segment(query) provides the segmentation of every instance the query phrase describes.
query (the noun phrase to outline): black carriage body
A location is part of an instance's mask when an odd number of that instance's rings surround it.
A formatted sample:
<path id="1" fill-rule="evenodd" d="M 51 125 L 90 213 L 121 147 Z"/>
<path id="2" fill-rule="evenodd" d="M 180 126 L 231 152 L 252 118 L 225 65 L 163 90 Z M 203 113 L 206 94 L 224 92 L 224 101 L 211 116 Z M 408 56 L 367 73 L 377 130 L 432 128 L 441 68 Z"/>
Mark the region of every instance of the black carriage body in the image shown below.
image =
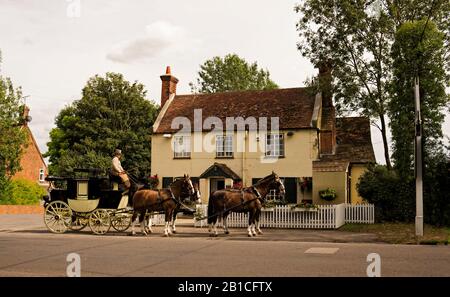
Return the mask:
<path id="1" fill-rule="evenodd" d="M 101 176 L 92 174 L 93 169 L 79 169 L 75 172 L 89 173 L 88 177 L 58 177 L 50 176 L 45 179 L 52 184 L 52 188 L 49 193 L 49 196 L 45 197 L 44 199 L 47 204 L 54 201 L 62 201 L 68 204 L 68 199 L 92 200 L 96 199 L 100 199 L 98 208 L 117 209 L 121 200 L 123 191 L 120 188 L 114 189 L 113 183 L 118 181 L 109 177 Z"/>

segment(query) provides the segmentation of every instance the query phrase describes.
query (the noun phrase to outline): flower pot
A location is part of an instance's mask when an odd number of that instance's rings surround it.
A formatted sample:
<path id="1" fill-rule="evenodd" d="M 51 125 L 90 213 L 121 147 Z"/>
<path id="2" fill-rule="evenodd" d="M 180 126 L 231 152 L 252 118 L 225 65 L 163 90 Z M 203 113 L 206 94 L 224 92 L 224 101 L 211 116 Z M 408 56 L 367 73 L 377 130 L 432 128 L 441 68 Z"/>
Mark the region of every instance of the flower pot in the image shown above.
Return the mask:
<path id="1" fill-rule="evenodd" d="M 292 209 L 292 211 L 297 212 L 316 212 L 319 210 L 315 208 L 304 208 L 296 207 Z"/>
<path id="2" fill-rule="evenodd" d="M 261 211 L 266 212 L 272 212 L 276 209 L 272 207 L 267 208 L 263 207 L 261 210 Z"/>

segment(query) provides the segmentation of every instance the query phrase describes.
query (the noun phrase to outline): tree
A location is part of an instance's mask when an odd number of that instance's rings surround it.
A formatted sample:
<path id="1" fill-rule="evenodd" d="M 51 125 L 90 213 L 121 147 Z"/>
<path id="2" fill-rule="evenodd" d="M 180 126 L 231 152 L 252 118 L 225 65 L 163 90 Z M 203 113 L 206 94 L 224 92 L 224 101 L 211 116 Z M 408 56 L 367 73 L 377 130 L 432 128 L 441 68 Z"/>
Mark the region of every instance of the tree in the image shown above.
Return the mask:
<path id="1" fill-rule="evenodd" d="M 23 117 L 22 93 L 20 88 L 14 88 L 14 87 L 10 79 L 0 76 L 0 161 L 0 197 L 4 193 L 9 183 L 10 179 L 16 172 L 20 170 L 20 162 L 24 147 L 26 147 L 27 141 L 25 130 L 22 129 Z"/>
<path id="2" fill-rule="evenodd" d="M 448 32 L 450 4 L 444 0 L 405 0 L 399 1 L 381 0 L 377 1 L 369 0 L 306 0 L 294 9 L 302 15 L 297 27 L 300 37 L 298 48 L 303 56 L 307 57 L 315 66 L 326 60 L 331 60 L 333 65 L 334 89 L 336 107 L 339 113 L 354 112 L 379 120 L 380 125 L 373 123 L 380 131 L 383 139 L 384 153 L 387 168 L 391 168 L 389 149 L 387 138 L 386 114 L 390 98 L 388 89 L 392 75 L 392 69 L 391 48 L 394 41 L 396 29 L 406 21 L 419 19 L 431 13 L 431 17 L 445 32 L 445 39 L 448 45 L 449 36 Z"/>
<path id="3" fill-rule="evenodd" d="M 392 133 L 393 149 L 393 156 L 396 168 L 403 177 L 412 175 L 414 152 L 415 118 L 414 96 L 413 89 L 415 76 L 420 78 L 421 116 L 423 121 L 424 156 L 426 164 L 429 156 L 436 155 L 442 147 L 442 125 L 444 121 L 444 109 L 449 106 L 449 97 L 445 92 L 445 88 L 448 83 L 448 77 L 445 72 L 445 56 L 444 41 L 445 35 L 437 29 L 436 25 L 432 21 L 422 20 L 421 21 L 407 22 L 400 26 L 397 32 L 392 50 L 394 77 L 392 84 L 392 98 L 389 104 L 389 115 L 391 119 L 390 125 Z"/>
<path id="4" fill-rule="evenodd" d="M 279 88 L 270 78 L 269 71 L 258 68 L 257 62 L 250 64 L 235 54 L 229 54 L 222 58 L 217 56 L 205 62 L 200 67 L 201 69 L 198 73 L 197 84 L 190 83 L 192 92 L 209 93 L 244 90 L 267 90 Z"/>
<path id="5" fill-rule="evenodd" d="M 125 80 L 121 74 L 113 73 L 107 73 L 105 77 L 95 76 L 89 79 L 82 92 L 82 98 L 61 110 L 56 119 L 56 128 L 52 129 L 50 133 L 51 140 L 48 144 L 48 151 L 45 156 L 50 157 L 51 164 L 49 169 L 52 174 L 64 175 L 72 172 L 74 168 L 83 167 L 110 168 L 112 155 L 115 148 L 121 148 L 124 154 L 123 166 L 131 173 L 139 177 L 148 176 L 150 172 L 151 140 L 152 126 L 158 111 L 157 106 L 145 99 L 146 92 L 143 85 L 137 82 L 131 83 Z"/>

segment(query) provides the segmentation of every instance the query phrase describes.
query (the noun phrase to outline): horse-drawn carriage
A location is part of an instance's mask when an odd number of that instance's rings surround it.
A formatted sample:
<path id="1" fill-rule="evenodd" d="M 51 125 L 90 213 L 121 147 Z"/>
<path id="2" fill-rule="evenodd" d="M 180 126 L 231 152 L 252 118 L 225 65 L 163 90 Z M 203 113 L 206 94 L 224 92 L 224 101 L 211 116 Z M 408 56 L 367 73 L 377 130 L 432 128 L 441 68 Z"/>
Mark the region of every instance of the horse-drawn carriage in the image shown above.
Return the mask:
<path id="1" fill-rule="evenodd" d="M 128 194 L 119 188 L 119 180 L 115 180 L 113 176 L 101 176 L 102 170 L 96 169 L 79 169 L 74 172 L 83 174 L 86 176 L 66 177 L 47 177 L 46 179 L 51 185 L 49 195 L 44 197 L 45 205 L 44 220 L 45 224 L 50 231 L 56 233 L 63 233 L 70 229 L 78 231 L 89 225 L 93 233 L 101 235 L 107 233 L 111 227 L 120 232 L 126 231 L 138 217 L 143 235 L 151 232 L 151 222 L 147 219 L 155 213 L 165 213 L 165 223 L 164 236 L 175 233 L 175 222 L 177 213 L 187 208 L 183 201 L 189 201 L 195 203 L 201 203 L 199 189 L 193 185 L 188 174 L 176 179 L 168 188 L 158 190 L 138 190 L 134 181 Z M 273 172 L 252 186 L 237 190 L 217 190 L 209 196 L 207 220 L 213 236 L 217 236 L 216 224 L 219 218 L 223 220 L 225 233 L 228 234 L 227 217 L 230 212 L 245 212 L 249 214 L 248 236 L 253 236 L 262 233 L 259 226 L 259 217 L 261 206 L 270 190 L 275 190 L 283 195 L 285 191 L 284 186 L 277 174 Z M 132 225 L 132 235 L 136 232 Z"/>
<path id="2" fill-rule="evenodd" d="M 71 230 L 80 231 L 88 225 L 92 232 L 96 234 L 104 234 L 108 232 L 111 227 L 120 232 L 126 231 L 130 225 L 133 212 L 129 198 L 119 186 L 119 181 L 112 176 L 105 176 L 103 170 L 97 169 L 74 169 L 75 176 L 67 177 L 56 177 L 50 176 L 45 179 L 50 183 L 49 195 L 44 197 L 44 221 L 46 226 L 51 232 L 58 233 L 63 233 L 70 229 Z"/>

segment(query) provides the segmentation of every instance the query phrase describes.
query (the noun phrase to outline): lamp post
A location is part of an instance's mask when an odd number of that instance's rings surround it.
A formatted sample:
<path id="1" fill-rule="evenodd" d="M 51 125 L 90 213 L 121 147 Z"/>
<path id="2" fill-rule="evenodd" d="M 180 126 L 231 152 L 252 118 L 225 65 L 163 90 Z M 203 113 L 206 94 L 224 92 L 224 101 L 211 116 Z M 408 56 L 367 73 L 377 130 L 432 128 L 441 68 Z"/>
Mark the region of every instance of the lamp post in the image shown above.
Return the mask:
<path id="1" fill-rule="evenodd" d="M 415 76 L 415 87 L 414 91 L 415 95 L 415 173 L 416 195 L 416 206 L 415 229 L 415 236 L 423 236 L 423 172 L 422 149 L 422 124 L 420 108 L 419 78 Z"/>

